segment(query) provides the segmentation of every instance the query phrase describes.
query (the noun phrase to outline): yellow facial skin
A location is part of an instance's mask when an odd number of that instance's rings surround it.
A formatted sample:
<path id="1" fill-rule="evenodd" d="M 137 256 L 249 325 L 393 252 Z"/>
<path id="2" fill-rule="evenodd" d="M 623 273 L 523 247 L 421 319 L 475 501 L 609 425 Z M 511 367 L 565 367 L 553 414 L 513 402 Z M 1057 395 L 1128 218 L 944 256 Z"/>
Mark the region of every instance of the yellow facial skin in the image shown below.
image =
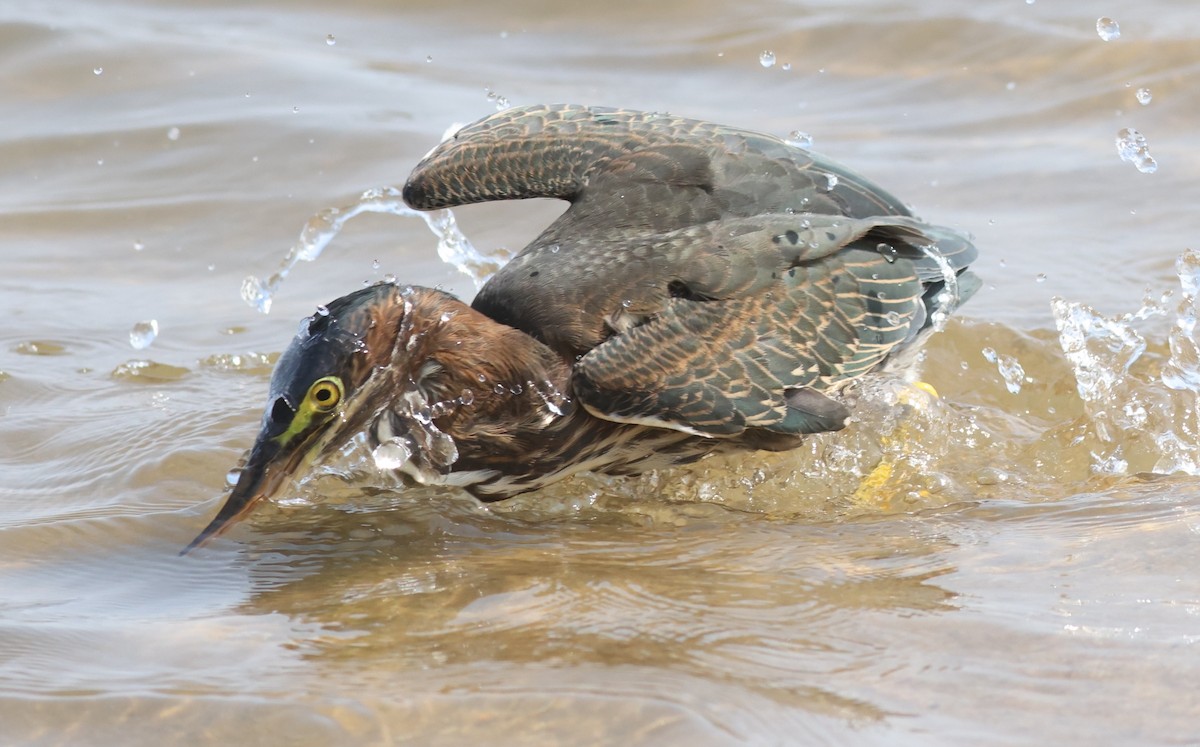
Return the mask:
<path id="1" fill-rule="evenodd" d="M 335 410 L 344 397 L 344 387 L 341 379 L 335 376 L 328 376 L 317 380 L 310 387 L 299 407 L 287 430 L 273 439 L 282 446 L 288 445 L 299 435 L 308 431 L 315 421 L 323 420 Z"/>

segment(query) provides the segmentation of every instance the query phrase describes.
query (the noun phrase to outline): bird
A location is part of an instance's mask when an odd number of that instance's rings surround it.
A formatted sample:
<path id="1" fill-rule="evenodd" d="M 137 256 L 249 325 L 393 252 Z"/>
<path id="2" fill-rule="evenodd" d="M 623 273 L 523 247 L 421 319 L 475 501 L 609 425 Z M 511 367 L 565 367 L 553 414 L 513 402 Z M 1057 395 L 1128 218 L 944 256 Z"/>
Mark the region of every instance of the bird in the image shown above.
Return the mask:
<path id="1" fill-rule="evenodd" d="M 272 373 L 260 431 L 220 512 L 183 552 L 197 548 L 355 439 L 365 439 L 380 465 L 420 484 L 458 486 L 484 501 L 503 500 L 582 472 L 633 474 L 736 450 L 792 450 L 809 434 L 842 429 L 850 412 L 840 395 L 849 383 L 899 360 L 981 285 L 969 266 L 978 253 L 970 238 L 956 230 L 923 222 L 888 191 L 832 160 L 768 134 L 668 114 L 570 104 L 511 107 L 460 129 L 416 164 L 401 193 L 413 209 L 430 210 L 494 200 L 557 198 L 569 202 L 567 210 L 484 284 L 470 304 L 437 289 L 384 281 L 341 296 L 305 319 Z"/>

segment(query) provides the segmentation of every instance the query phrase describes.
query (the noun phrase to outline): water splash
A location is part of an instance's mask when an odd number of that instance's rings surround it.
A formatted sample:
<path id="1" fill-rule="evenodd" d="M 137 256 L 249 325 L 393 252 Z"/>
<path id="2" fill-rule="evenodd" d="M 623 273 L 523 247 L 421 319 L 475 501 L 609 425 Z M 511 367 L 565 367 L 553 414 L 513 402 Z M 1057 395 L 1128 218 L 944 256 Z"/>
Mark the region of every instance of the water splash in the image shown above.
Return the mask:
<path id="1" fill-rule="evenodd" d="M 1117 132 L 1116 147 L 1121 160 L 1132 163 L 1141 173 L 1154 173 L 1158 166 L 1156 160 L 1150 155 L 1147 140 L 1138 130 L 1131 128 L 1123 128 Z"/>
<path id="2" fill-rule="evenodd" d="M 411 450 L 405 441 L 399 438 L 393 438 L 378 445 L 372 452 L 372 456 L 375 467 L 379 470 L 395 470 L 401 468 L 412 456 Z"/>
<path id="3" fill-rule="evenodd" d="M 388 186 L 365 191 L 356 202 L 346 206 L 328 208 L 317 213 L 308 220 L 295 243 L 289 250 L 279 268 L 265 280 L 255 276 L 249 276 L 243 281 L 241 295 L 246 302 L 264 314 L 269 312 L 274 295 L 297 263 L 315 261 L 343 228 L 346 222 L 363 213 L 381 213 L 422 219 L 438 239 L 437 252 L 442 259 L 470 277 L 478 287 L 500 267 L 505 258 L 493 258 L 479 252 L 458 228 L 454 216 L 449 209 L 429 212 L 416 211 L 404 205 L 400 189 Z"/>
<path id="4" fill-rule="evenodd" d="M 935 308 L 930 318 L 932 327 L 935 332 L 942 330 L 950 316 L 958 306 L 961 298 L 957 274 L 953 267 L 941 252 L 934 244 L 918 246 L 921 251 L 936 263 L 943 277 L 944 286 L 935 299 Z"/>
<path id="5" fill-rule="evenodd" d="M 1182 288 L 1182 297 L 1178 305 L 1175 323 L 1168 339 L 1170 355 L 1160 374 L 1161 381 L 1172 390 L 1200 392 L 1200 346 L 1196 338 L 1197 300 L 1200 296 L 1200 253 L 1189 249 L 1177 259 L 1176 269 Z"/>
<path id="6" fill-rule="evenodd" d="M 1101 444 L 1091 452 L 1094 472 L 1123 475 L 1129 467 L 1126 453 L 1130 448 L 1148 450 L 1155 472 L 1200 475 L 1200 343 L 1196 335 L 1197 299 L 1200 295 L 1200 254 L 1190 249 L 1177 258 L 1176 269 L 1182 291 L 1180 299 L 1173 309 L 1167 305 L 1172 293 L 1149 294 L 1135 313 L 1105 317 L 1086 305 L 1055 298 L 1052 303 L 1060 344 L 1070 365 L 1090 427 Z M 1133 326 L 1140 321 L 1174 314 L 1175 319 L 1167 340 L 1169 352 L 1166 360 L 1148 374 L 1131 372 L 1148 349 L 1146 339 Z"/>
<path id="7" fill-rule="evenodd" d="M 1074 373 L 1077 391 L 1101 441 L 1112 443 L 1118 438 L 1112 426 L 1114 404 L 1135 397 L 1128 374 L 1131 367 L 1147 349 L 1146 340 L 1122 318 L 1106 318 L 1085 304 L 1069 302 L 1056 296 L 1051 303 L 1061 347 Z"/>
<path id="8" fill-rule="evenodd" d="M 984 347 L 981 352 L 986 360 L 996 365 L 1008 391 L 1013 394 L 1019 394 L 1025 379 L 1025 371 L 1018 361 L 1014 356 L 998 353 L 994 348 Z"/>

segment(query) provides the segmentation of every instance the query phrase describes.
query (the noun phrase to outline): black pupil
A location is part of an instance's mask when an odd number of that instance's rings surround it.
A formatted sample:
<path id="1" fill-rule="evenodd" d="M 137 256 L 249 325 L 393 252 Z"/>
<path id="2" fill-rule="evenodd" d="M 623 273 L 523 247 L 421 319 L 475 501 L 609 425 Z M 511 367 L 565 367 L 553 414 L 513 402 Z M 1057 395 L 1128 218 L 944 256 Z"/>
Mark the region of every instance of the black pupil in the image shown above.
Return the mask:
<path id="1" fill-rule="evenodd" d="M 322 387 L 317 390 L 314 395 L 317 401 L 323 403 L 327 403 L 332 397 L 332 390 L 326 387 Z"/>

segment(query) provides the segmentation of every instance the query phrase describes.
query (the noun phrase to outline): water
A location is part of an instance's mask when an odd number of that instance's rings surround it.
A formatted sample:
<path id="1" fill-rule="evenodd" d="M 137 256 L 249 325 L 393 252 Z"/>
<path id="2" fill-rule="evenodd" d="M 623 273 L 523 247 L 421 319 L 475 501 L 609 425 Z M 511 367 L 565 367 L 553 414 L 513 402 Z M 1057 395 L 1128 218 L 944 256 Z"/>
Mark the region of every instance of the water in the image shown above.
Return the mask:
<path id="1" fill-rule="evenodd" d="M 1121 35 L 1119 24 L 1111 18 L 1105 17 L 1101 17 L 1096 22 L 1096 30 L 1101 39 L 1107 42 L 1120 39 Z"/>
<path id="2" fill-rule="evenodd" d="M 1132 163 L 1141 173 L 1154 173 L 1158 167 L 1157 161 L 1150 155 L 1148 143 L 1144 135 L 1134 128 L 1123 128 L 1117 133 L 1116 146 L 1121 160 Z"/>
<path id="3" fill-rule="evenodd" d="M 0 118 L 0 307 L 7 321 L 0 345 L 0 743 L 44 745 L 204 743 L 381 744 L 1188 744 L 1200 741 L 1200 584 L 1194 576 L 1200 521 L 1200 356 L 1195 326 L 1200 273 L 1193 208 L 1200 200 L 1193 77 L 1200 26 L 1189 3 L 926 2 L 915 8 L 870 0 L 838 5 L 619 2 L 563 8 L 536 0 L 476 5 L 469 14 L 441 3 L 289 3 L 61 2 L 0 7 L 0 92 L 12 116 Z M 341 468 L 321 472 L 193 557 L 175 555 L 210 518 L 260 421 L 271 366 L 303 317 L 342 294 L 390 276 L 471 297 L 478 282 L 562 211 L 552 202 L 476 206 L 418 219 L 402 210 L 392 190 L 452 124 L 482 117 L 508 102 L 583 101 L 692 115 L 806 140 L 894 191 L 924 218 L 974 232 L 984 286 L 929 343 L 915 369 L 864 386 L 850 426 L 789 454 L 752 454 L 629 479 L 589 476 L 488 508 L 446 487 L 398 491 L 372 478 L 373 455 L 353 443 Z M 258 279 L 269 315 L 246 303 L 239 292 L 247 275 Z M 1100 11 L 1120 21 L 1120 38 L 1102 42 L 1093 31 Z M 130 347 L 135 323 L 158 322 L 147 347 Z"/>

